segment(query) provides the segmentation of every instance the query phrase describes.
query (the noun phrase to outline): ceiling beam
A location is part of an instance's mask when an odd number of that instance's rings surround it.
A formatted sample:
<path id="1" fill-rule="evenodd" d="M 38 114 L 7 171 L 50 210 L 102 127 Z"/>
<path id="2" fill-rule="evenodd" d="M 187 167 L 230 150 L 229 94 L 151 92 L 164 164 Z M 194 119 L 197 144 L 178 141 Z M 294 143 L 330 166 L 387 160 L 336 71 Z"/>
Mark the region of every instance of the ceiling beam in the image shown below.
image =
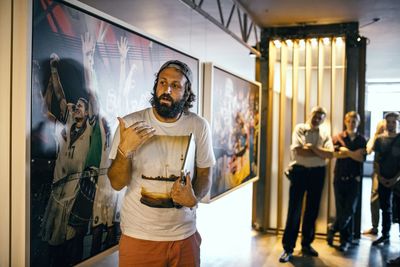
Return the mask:
<path id="1" fill-rule="evenodd" d="M 215 2 L 219 11 L 219 19 L 211 15 L 206 11 L 202 7 L 203 0 L 197 5 L 195 0 L 179 0 L 184 3 L 196 11 L 215 25 L 228 34 L 251 51 L 255 55 L 260 58 L 261 54 L 260 51 L 255 48 L 251 45 L 247 43 L 252 32 L 255 36 L 255 40 L 258 41 L 258 35 L 256 25 L 245 12 L 234 2 L 232 2 L 232 5 L 228 19 L 225 25 L 225 19 L 223 15 L 222 8 L 220 0 L 215 0 Z M 229 27 L 232 22 L 232 17 L 234 13 L 235 7 L 237 10 L 238 18 L 241 36 L 239 36 L 230 30 Z M 251 20 L 250 26 L 248 20 Z"/>

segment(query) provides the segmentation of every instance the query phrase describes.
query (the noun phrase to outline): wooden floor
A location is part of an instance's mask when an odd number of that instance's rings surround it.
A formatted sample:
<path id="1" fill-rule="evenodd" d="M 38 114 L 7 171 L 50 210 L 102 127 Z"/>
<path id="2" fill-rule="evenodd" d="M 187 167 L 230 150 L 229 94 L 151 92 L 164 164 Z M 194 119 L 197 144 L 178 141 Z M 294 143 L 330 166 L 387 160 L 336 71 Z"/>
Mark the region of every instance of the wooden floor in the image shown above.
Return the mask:
<path id="1" fill-rule="evenodd" d="M 333 247 L 329 247 L 323 237 L 316 238 L 312 245 L 319 253 L 320 257 L 303 257 L 300 252 L 300 237 L 294 252 L 293 261 L 282 264 L 277 260 L 282 252 L 281 235 L 263 234 L 253 231 L 250 227 L 252 192 L 249 188 L 243 188 L 217 201 L 211 206 L 203 206 L 198 209 L 198 228 L 202 236 L 201 255 L 201 267 L 272 267 L 276 266 L 315 267 L 365 267 L 369 266 L 374 267 L 386 266 L 386 260 L 400 256 L 399 224 L 392 224 L 391 243 L 385 246 L 372 247 L 371 242 L 377 238 L 374 236 L 362 236 L 359 246 L 353 247 L 346 253 L 342 253 Z M 118 252 L 109 251 L 104 254 L 87 261 L 80 266 L 118 267 Z M 367 180 L 363 192 L 362 222 L 361 229 L 365 230 L 371 226 L 369 207 L 370 180 Z M 232 212 L 226 210 L 228 206 L 235 208 Z M 215 209 L 215 213 L 210 213 L 209 209 Z"/>
<path id="2" fill-rule="evenodd" d="M 334 247 L 329 247 L 323 238 L 317 238 L 313 243 L 313 247 L 320 253 L 319 257 L 314 257 L 302 256 L 300 250 L 300 244 L 295 249 L 293 259 L 287 263 L 280 263 L 278 259 L 282 251 L 281 240 L 281 235 L 265 234 L 260 234 L 249 229 L 248 235 L 241 234 L 237 236 L 232 236 L 231 240 L 223 240 L 216 238 L 204 239 L 201 248 L 201 267 L 272 267 L 276 266 L 317 267 L 345 267 L 352 266 L 357 267 L 378 266 L 386 266 L 385 261 L 389 258 L 400 256 L 400 244 L 397 224 L 394 224 L 390 244 L 385 246 L 371 246 L 371 242 L 376 238 L 372 236 L 363 236 L 358 246 L 351 247 L 348 252 L 344 253 L 340 252 Z M 115 252 L 99 261 L 86 264 L 86 266 L 97 266 L 106 267 L 117 266 L 118 260 L 118 252 Z"/>

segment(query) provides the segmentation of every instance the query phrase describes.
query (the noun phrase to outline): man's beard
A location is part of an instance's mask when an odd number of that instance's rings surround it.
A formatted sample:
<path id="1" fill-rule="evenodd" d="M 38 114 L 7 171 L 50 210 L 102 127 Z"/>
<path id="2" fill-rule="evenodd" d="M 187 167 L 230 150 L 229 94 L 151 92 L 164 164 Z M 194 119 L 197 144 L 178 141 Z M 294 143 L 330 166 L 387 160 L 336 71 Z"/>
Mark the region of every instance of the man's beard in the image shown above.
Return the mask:
<path id="1" fill-rule="evenodd" d="M 173 100 L 173 99 L 170 95 L 166 94 L 162 94 L 157 98 L 155 95 L 153 96 L 154 100 L 154 106 L 157 112 L 161 117 L 168 118 L 175 118 L 180 114 L 183 112 L 185 103 L 186 102 L 185 98 L 183 98 L 177 102 Z M 160 102 L 161 99 L 164 99 L 170 101 L 171 105 L 169 106 Z"/>

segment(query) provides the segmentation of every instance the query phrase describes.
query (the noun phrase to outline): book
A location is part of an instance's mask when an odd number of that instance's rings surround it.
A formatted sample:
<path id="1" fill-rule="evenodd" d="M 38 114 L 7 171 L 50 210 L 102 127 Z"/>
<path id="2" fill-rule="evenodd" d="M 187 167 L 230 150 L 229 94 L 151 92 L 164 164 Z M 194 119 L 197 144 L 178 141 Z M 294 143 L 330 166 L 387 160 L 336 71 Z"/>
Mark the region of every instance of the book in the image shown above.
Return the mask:
<path id="1" fill-rule="evenodd" d="M 193 134 L 191 132 L 188 139 L 187 147 L 181 169 L 180 182 L 183 184 L 187 183 L 186 182 L 186 176 L 189 172 L 192 180 L 193 180 L 195 173 L 195 159 L 196 147 Z"/>

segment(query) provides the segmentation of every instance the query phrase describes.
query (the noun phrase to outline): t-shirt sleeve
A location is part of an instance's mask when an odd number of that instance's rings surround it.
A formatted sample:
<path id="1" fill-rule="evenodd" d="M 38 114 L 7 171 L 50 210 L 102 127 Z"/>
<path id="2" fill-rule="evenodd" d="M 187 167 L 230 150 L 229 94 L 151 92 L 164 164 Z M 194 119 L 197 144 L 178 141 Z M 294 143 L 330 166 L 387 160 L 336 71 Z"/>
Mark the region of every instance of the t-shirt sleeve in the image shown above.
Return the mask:
<path id="1" fill-rule="evenodd" d="M 333 152 L 334 148 L 331 136 L 329 135 L 327 135 L 323 144 L 323 147 L 326 149 L 332 150 Z"/>
<path id="2" fill-rule="evenodd" d="M 382 141 L 381 137 L 378 136 L 374 143 L 373 148 L 373 149 L 375 153 L 374 158 L 374 162 L 378 162 L 380 160 L 381 154 L 381 141 Z"/>
<path id="3" fill-rule="evenodd" d="M 366 137 L 362 137 L 361 148 L 366 148 L 367 146 L 367 142 L 365 138 Z"/>
<path id="4" fill-rule="evenodd" d="M 291 150 L 295 150 L 294 149 L 299 147 L 303 147 L 305 142 L 304 128 L 301 123 L 300 125 L 296 125 L 292 135 L 292 143 L 290 147 Z"/>
<path id="5" fill-rule="evenodd" d="M 367 147 L 367 143 L 366 138 L 362 136 L 362 138 L 361 147 L 359 148 L 366 149 Z M 365 162 L 367 154 L 367 153 L 364 153 L 363 158 Z"/>
<path id="6" fill-rule="evenodd" d="M 201 125 L 201 127 L 197 127 L 198 131 L 196 139 L 196 166 L 200 168 L 205 168 L 212 167 L 215 163 L 215 158 L 213 150 L 211 134 L 211 131 L 208 122 L 204 119 L 200 119 Z"/>

